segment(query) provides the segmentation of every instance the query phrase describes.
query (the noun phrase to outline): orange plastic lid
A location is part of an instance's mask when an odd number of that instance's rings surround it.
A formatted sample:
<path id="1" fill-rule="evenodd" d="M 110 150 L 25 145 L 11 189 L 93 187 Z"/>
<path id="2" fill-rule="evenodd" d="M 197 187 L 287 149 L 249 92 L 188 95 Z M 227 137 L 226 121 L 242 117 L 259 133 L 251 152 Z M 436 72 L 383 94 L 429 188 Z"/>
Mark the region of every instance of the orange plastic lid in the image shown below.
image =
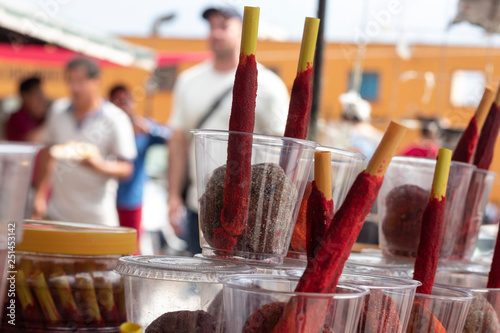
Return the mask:
<path id="1" fill-rule="evenodd" d="M 56 254 L 77 255 L 121 255 L 134 253 L 136 249 L 136 230 L 132 228 L 118 227 L 111 227 L 98 225 L 78 223 L 24 220 L 23 230 L 23 238 L 21 243 L 16 246 L 16 250 L 21 251 Z"/>

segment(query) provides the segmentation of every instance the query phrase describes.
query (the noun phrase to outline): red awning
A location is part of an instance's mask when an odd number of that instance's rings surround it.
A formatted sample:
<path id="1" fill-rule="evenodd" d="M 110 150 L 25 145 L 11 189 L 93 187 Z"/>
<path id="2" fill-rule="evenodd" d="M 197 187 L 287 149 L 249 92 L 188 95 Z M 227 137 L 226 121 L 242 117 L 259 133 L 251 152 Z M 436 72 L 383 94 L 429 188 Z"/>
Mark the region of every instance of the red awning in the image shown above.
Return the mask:
<path id="1" fill-rule="evenodd" d="M 0 59 L 22 62 L 40 63 L 52 65 L 58 65 L 63 66 L 72 58 L 80 54 L 70 50 L 48 45 L 24 45 L 18 46 L 4 43 L 0 43 Z M 157 63 L 158 67 L 174 66 L 184 62 L 200 62 L 208 59 L 212 56 L 210 52 L 166 52 L 158 54 Z M 101 65 L 108 66 L 119 66 L 113 63 L 96 59 Z"/>
<path id="2" fill-rule="evenodd" d="M 173 66 L 183 62 L 199 62 L 204 61 L 212 57 L 212 52 L 164 52 L 162 53 L 158 53 L 157 58 L 157 66 L 162 67 Z"/>

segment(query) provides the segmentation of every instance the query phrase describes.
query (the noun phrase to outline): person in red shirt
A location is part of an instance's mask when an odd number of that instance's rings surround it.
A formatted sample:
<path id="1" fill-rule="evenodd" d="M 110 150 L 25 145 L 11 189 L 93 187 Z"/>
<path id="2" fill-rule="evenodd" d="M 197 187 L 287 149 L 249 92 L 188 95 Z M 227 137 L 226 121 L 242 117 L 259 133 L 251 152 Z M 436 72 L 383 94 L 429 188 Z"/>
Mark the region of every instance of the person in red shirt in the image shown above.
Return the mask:
<path id="1" fill-rule="evenodd" d="M 399 155 L 408 156 L 421 157 L 433 159 L 437 157 L 440 146 L 438 142 L 439 132 L 439 126 L 437 120 L 438 119 L 430 118 L 418 117 L 422 124 L 421 131 L 421 138 L 417 141 L 410 144 L 402 148 Z"/>
<path id="2" fill-rule="evenodd" d="M 12 114 L 5 124 L 5 136 L 6 140 L 11 141 L 41 142 L 42 138 L 43 125 L 48 109 L 48 103 L 43 90 L 41 80 L 36 77 L 31 77 L 24 80 L 20 83 L 19 91 L 22 103 L 20 109 L 16 112 Z"/>

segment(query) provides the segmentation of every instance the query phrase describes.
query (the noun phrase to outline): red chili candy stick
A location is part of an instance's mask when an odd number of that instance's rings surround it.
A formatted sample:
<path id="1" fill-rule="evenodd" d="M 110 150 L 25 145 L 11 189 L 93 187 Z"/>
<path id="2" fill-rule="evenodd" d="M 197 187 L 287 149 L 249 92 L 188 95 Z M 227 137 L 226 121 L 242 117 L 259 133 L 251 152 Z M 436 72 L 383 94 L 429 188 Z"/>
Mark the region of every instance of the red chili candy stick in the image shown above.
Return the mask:
<path id="1" fill-rule="evenodd" d="M 227 165 L 224 186 L 224 203 L 221 215 L 221 227 L 215 229 L 214 244 L 217 249 L 233 250 L 236 243 L 236 237 L 242 234 L 245 229 L 248 217 L 248 210 L 251 173 L 252 136 L 232 133 L 228 137 Z M 257 87 L 257 66 L 255 56 L 258 29 L 259 13 L 259 7 L 245 7 L 244 12 L 242 38 L 239 63 L 237 68 L 233 90 L 233 99 L 229 127 L 229 131 L 234 131 L 252 133 L 254 128 Z"/>
<path id="2" fill-rule="evenodd" d="M 383 177 L 392 157 L 396 152 L 406 131 L 404 126 L 391 122 L 381 142 L 371 160 L 366 170 L 360 173 L 348 193 L 344 202 L 335 215 L 323 238 L 315 257 L 309 260 L 305 271 L 295 291 L 297 292 L 328 293 L 335 292 L 336 287 L 349 253 L 374 202 L 383 181 Z M 311 332 L 318 332 L 323 325 L 325 317 L 329 307 L 325 302 L 313 302 L 303 297 L 294 297 L 286 305 L 283 316 L 273 332 L 291 332 L 296 330 L 301 321 L 306 317 L 308 322 L 312 324 L 307 329 Z"/>
<path id="3" fill-rule="evenodd" d="M 433 286 L 438 263 L 442 236 L 444 215 L 446 202 L 446 194 L 452 151 L 445 149 L 440 149 L 435 169 L 430 199 L 428 204 L 423 214 L 421 227 L 420 240 L 414 270 L 413 278 L 423 284 L 417 288 L 417 293 L 427 294 L 431 294 Z"/>
<path id="4" fill-rule="evenodd" d="M 331 160 L 331 153 L 328 151 L 315 151 L 314 174 L 314 179 L 311 192 L 308 202 L 306 218 L 306 245 L 308 258 L 313 258 L 319 248 L 322 238 L 330 224 L 333 217 L 334 209 L 334 204 L 332 198 L 332 183 Z"/>
<path id="5" fill-rule="evenodd" d="M 312 102 L 312 89 L 313 65 L 316 43 L 320 20 L 316 18 L 307 17 L 305 21 L 298 65 L 297 74 L 292 87 L 289 109 L 284 136 L 299 139 L 306 139 Z M 286 146 L 283 149 L 280 160 L 280 164 L 290 179 L 294 179 L 295 170 L 297 166 L 295 162 L 299 157 L 300 152 L 292 150 L 292 147 Z"/>
<path id="6" fill-rule="evenodd" d="M 312 100 L 312 87 L 313 63 L 320 20 L 316 18 L 307 17 L 305 21 L 297 74 L 293 84 L 286 127 L 284 136 L 300 139 L 306 139 Z"/>
<path id="7" fill-rule="evenodd" d="M 499 89 L 495 98 L 495 100 L 488 115 L 486 122 L 481 133 L 475 158 L 474 164 L 479 168 L 488 170 L 491 163 L 494 145 L 497 137 L 500 124 L 500 112 L 498 107 L 500 104 L 500 89 Z M 500 242 L 498 236 L 496 243 L 487 285 L 488 288 L 500 288 Z"/>
<path id="8" fill-rule="evenodd" d="M 500 228 L 499 231 L 497 235 L 497 239 L 494 251 L 491 267 L 489 274 L 487 285 L 487 288 L 500 288 Z"/>
<path id="9" fill-rule="evenodd" d="M 480 169 L 488 170 L 490 166 L 493 156 L 494 148 L 500 127 L 500 88 L 497 92 L 494 103 L 492 104 L 483 127 L 478 141 L 476 153 L 474 159 L 474 164 Z"/>
<path id="10" fill-rule="evenodd" d="M 478 140 L 479 129 L 482 127 L 494 98 L 494 90 L 490 87 L 486 87 L 481 100 L 474 115 L 471 119 L 466 129 L 460 139 L 452 155 L 452 160 L 466 163 L 470 163 L 474 154 Z"/>

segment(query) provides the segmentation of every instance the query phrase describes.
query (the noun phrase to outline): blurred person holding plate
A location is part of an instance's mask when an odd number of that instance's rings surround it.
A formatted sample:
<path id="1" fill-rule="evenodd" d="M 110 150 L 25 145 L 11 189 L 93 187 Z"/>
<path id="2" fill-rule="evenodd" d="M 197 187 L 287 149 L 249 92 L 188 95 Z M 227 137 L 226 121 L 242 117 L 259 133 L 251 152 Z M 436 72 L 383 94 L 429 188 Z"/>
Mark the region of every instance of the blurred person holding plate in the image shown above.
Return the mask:
<path id="1" fill-rule="evenodd" d="M 133 160 L 137 155 L 132 124 L 126 113 L 110 102 L 103 99 L 100 94 L 100 69 L 93 60 L 86 58 L 76 58 L 67 63 L 65 74 L 71 98 L 54 102 L 47 120 L 45 142 L 47 146 L 43 153 L 49 157 L 42 167 L 43 173 L 42 181 L 37 188 L 34 201 L 33 218 L 101 224 L 111 226 L 119 226 L 116 206 L 116 196 L 118 185 L 118 179 L 126 179 L 133 174 Z"/>

